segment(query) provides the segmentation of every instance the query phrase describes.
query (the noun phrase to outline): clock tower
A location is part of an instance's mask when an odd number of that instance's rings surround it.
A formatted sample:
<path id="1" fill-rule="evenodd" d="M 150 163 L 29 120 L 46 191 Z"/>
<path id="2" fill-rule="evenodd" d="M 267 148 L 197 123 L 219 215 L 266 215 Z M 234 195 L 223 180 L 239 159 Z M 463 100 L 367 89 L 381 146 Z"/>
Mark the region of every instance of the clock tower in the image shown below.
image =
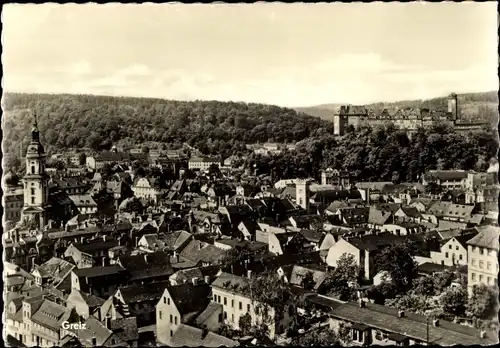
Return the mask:
<path id="1" fill-rule="evenodd" d="M 49 194 L 48 181 L 48 176 L 45 171 L 45 163 L 46 155 L 43 147 L 40 141 L 40 136 L 36 116 L 31 133 L 32 138 L 26 154 L 26 173 L 24 177 L 24 205 L 22 213 L 23 219 L 35 220 L 40 229 L 44 228 L 47 223 L 48 203 Z"/>

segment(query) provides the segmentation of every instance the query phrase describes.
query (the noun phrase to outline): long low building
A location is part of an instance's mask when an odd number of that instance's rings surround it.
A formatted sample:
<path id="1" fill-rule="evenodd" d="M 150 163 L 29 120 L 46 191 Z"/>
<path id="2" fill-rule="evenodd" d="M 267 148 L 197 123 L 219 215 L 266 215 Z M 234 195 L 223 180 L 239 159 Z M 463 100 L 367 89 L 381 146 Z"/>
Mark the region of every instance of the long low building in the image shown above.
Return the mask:
<path id="1" fill-rule="evenodd" d="M 349 323 L 351 328 L 351 337 L 355 345 L 399 345 L 404 346 L 413 344 L 447 346 L 458 345 L 492 345 L 498 343 L 498 333 L 480 331 L 474 328 L 442 320 L 438 320 L 421 315 L 406 312 L 393 308 L 367 302 L 349 303 L 340 303 L 332 308 L 330 312 L 330 326 L 339 327 L 340 323 Z"/>

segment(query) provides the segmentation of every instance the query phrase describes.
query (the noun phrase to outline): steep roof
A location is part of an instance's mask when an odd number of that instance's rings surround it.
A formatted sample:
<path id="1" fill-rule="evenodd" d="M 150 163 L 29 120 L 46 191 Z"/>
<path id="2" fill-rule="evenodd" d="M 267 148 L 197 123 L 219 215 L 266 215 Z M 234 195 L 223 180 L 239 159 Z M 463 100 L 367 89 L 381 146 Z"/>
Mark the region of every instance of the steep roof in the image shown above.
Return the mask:
<path id="1" fill-rule="evenodd" d="M 194 313 L 198 313 L 205 309 L 211 298 L 211 289 L 210 285 L 202 283 L 197 285 L 190 283 L 185 283 L 167 288 L 169 294 L 176 306 L 179 312 L 182 316 Z"/>
<path id="2" fill-rule="evenodd" d="M 153 301 L 160 299 L 165 289 L 170 285 L 170 281 L 165 281 L 161 282 L 155 282 L 144 284 L 138 284 L 120 287 L 118 291 L 119 291 L 124 301 L 129 304 L 132 303 L 152 300 Z"/>
<path id="3" fill-rule="evenodd" d="M 87 268 L 75 269 L 73 272 L 79 277 L 99 277 L 113 274 L 117 274 L 121 272 L 126 272 L 126 270 L 119 265 L 115 264 L 114 265 L 104 266 L 100 266 Z"/>
<path id="4" fill-rule="evenodd" d="M 200 329 L 190 326 L 184 324 L 180 324 L 175 332 L 173 336 L 169 341 L 169 346 L 174 347 L 182 347 L 186 346 L 191 347 L 231 347 L 238 346 L 239 343 L 223 336 L 214 333 L 209 331 L 204 333 L 204 331 Z"/>
<path id="5" fill-rule="evenodd" d="M 476 227 L 479 232 L 476 236 L 469 240 L 467 243 L 469 245 L 486 248 L 496 250 L 498 253 L 499 247 L 500 227 L 488 225 L 484 226 Z"/>

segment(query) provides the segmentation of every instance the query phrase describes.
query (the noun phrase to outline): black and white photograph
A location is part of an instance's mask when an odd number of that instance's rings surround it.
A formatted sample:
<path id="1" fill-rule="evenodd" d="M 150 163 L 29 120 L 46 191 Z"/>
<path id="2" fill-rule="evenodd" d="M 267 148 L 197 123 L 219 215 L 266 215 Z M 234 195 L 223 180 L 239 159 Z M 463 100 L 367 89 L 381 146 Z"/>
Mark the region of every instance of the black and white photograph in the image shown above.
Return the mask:
<path id="1" fill-rule="evenodd" d="M 178 3 L 2 4 L 2 29 L 2 275 L 3 281 L 2 338 L 7 347 L 182 347 L 496 345 L 499 341 L 499 148 L 498 2 L 414 2 L 405 2 L 196 4 Z"/>

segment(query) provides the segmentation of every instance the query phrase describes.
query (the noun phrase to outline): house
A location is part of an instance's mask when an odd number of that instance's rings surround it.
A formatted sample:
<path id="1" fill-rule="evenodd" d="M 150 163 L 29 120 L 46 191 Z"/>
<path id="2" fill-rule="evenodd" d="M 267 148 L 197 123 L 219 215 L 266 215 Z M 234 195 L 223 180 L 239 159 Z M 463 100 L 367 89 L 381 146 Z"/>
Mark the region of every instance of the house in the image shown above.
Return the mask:
<path id="1" fill-rule="evenodd" d="M 155 307 L 168 285 L 170 285 L 170 280 L 157 282 L 148 282 L 144 284 L 136 284 L 120 287 L 114 294 L 116 308 L 126 317 L 137 317 L 137 326 L 140 327 L 156 324 L 156 311 Z"/>
<path id="2" fill-rule="evenodd" d="M 106 235 L 101 238 L 88 241 L 84 241 L 83 243 L 71 243 L 64 253 L 64 257 L 72 259 L 75 264 L 78 268 L 92 267 L 94 265 L 98 265 L 107 264 L 108 255 L 108 251 L 110 248 L 118 246 L 120 242 L 113 239 L 108 239 Z"/>
<path id="3" fill-rule="evenodd" d="M 71 273 L 72 284 L 73 288 L 85 292 L 104 298 L 106 298 L 113 294 L 117 288 L 127 283 L 127 271 L 119 265 L 111 265 L 109 266 L 101 266 L 77 269 L 74 269 Z"/>
<path id="4" fill-rule="evenodd" d="M 160 200 L 161 195 L 167 192 L 166 190 L 161 188 L 158 179 L 154 178 L 137 178 L 134 182 L 132 186 L 132 191 L 134 192 L 134 196 L 144 201 L 151 201 L 156 203 Z"/>
<path id="5" fill-rule="evenodd" d="M 167 252 L 160 251 L 144 254 L 119 256 L 115 263 L 126 269 L 129 275 L 129 284 L 139 284 L 143 282 L 158 282 L 168 280 L 169 278 L 174 272 L 171 262 L 171 257 Z"/>
<path id="6" fill-rule="evenodd" d="M 426 186 L 432 183 L 443 187 L 446 189 L 459 189 L 463 187 L 468 176 L 468 172 L 461 170 L 430 170 L 422 176 L 422 185 Z"/>
<path id="7" fill-rule="evenodd" d="M 289 220 L 292 226 L 296 228 L 300 228 L 313 229 L 318 226 L 322 226 L 322 220 L 320 216 L 316 215 L 295 215 L 289 217 Z"/>
<path id="8" fill-rule="evenodd" d="M 394 220 L 392 215 L 391 212 L 385 211 L 382 210 L 374 206 L 370 206 L 368 214 L 367 227 L 377 230 L 382 230 L 384 225 Z"/>
<path id="9" fill-rule="evenodd" d="M 239 223 L 237 228 L 240 233 L 240 236 L 247 240 L 251 241 L 255 241 L 255 236 L 258 229 L 258 227 L 257 223 L 253 220 L 248 219 L 244 219 Z"/>
<path id="10" fill-rule="evenodd" d="M 169 343 L 169 347 L 215 347 L 231 347 L 240 346 L 239 342 L 230 339 L 212 332 L 207 329 L 202 329 L 184 324 L 180 324 L 174 334 Z"/>
<path id="11" fill-rule="evenodd" d="M 308 274 L 312 275 L 311 276 L 311 284 L 308 285 L 312 288 L 307 290 L 313 290 L 317 291 L 321 286 L 326 278 L 326 269 L 319 269 L 316 267 L 297 265 L 289 265 L 291 266 L 280 267 L 278 270 L 278 274 L 282 277 L 284 277 L 285 281 L 289 284 L 301 287 L 309 286 L 303 283 L 307 278 Z"/>
<path id="12" fill-rule="evenodd" d="M 73 288 L 66 301 L 67 308 L 74 308 L 77 314 L 86 319 L 87 319 L 97 311 L 106 301 L 100 297 L 87 293 L 74 289 Z"/>
<path id="13" fill-rule="evenodd" d="M 474 286 L 478 284 L 493 285 L 497 284 L 499 268 L 498 255 L 499 247 L 500 227 L 488 225 L 484 226 L 476 227 L 479 233 L 468 241 L 466 242 L 468 250 L 467 254 L 468 262 L 468 286 L 469 294 L 471 294 Z"/>
<path id="14" fill-rule="evenodd" d="M 87 194 L 85 195 L 70 195 L 69 198 L 77 209 L 80 214 L 96 214 L 97 212 L 97 208 L 98 208 L 97 204 L 94 200 L 91 195 Z"/>
<path id="15" fill-rule="evenodd" d="M 328 168 L 325 170 L 321 171 L 321 185 L 329 185 L 346 187 L 350 187 L 350 179 L 351 175 L 346 171 L 340 171 L 336 169 Z"/>
<path id="16" fill-rule="evenodd" d="M 76 323 L 78 318 L 71 309 L 67 308 L 61 304 L 56 302 L 55 298 L 49 298 L 41 295 L 36 297 L 19 297 L 6 301 L 5 312 L 5 331 L 7 332 L 26 346 L 31 346 L 46 347 L 59 346 L 63 338 L 67 335 L 67 331 L 62 323 Z"/>
<path id="17" fill-rule="evenodd" d="M 218 160 L 207 157 L 191 157 L 188 162 L 188 169 L 193 170 L 207 170 L 209 169 L 211 165 L 215 165 L 219 167 L 221 166 L 221 162 Z"/>
<path id="18" fill-rule="evenodd" d="M 385 224 L 382 226 L 381 230 L 385 232 L 390 232 L 396 235 L 407 236 L 405 235 L 416 234 L 422 232 L 422 226 L 416 223 L 411 222 L 401 221 L 395 220 L 395 221 L 391 223 Z"/>
<path id="19" fill-rule="evenodd" d="M 422 216 L 419 210 L 415 207 L 406 206 L 402 206 L 395 212 L 394 216 L 405 221 L 413 222 L 417 223 L 421 221 Z"/>
<path id="20" fill-rule="evenodd" d="M 304 237 L 299 232 L 295 232 L 277 233 L 269 232 L 268 237 L 269 252 L 270 252 L 276 255 L 291 254 L 297 254 L 304 250 L 307 243 Z M 312 245 L 307 248 L 312 250 Z"/>
<path id="21" fill-rule="evenodd" d="M 218 264 L 225 254 L 224 250 L 220 249 L 213 245 L 199 240 L 192 239 L 180 252 L 179 255 L 182 258 L 186 260 L 191 261 L 202 266 L 207 266 L 211 265 Z"/>
<path id="22" fill-rule="evenodd" d="M 115 347 L 130 347 L 127 341 L 124 340 L 122 335 L 119 334 L 124 332 L 116 333 L 112 330 L 110 320 L 103 322 L 99 321 L 96 317 L 90 316 L 81 326 L 77 326 L 68 330 L 76 337 L 77 337 L 80 344 L 86 347 L 108 346 Z"/>
<path id="23" fill-rule="evenodd" d="M 50 286 L 65 292 L 69 294 L 71 290 L 71 278 L 70 273 L 76 266 L 66 261 L 59 258 L 54 257 L 49 260 L 43 264 L 39 266 L 35 266 L 35 269 L 31 273 L 34 278 L 35 282 L 38 286 Z"/>
<path id="24" fill-rule="evenodd" d="M 330 311 L 330 327 L 336 329 L 343 323 L 348 325 L 354 345 L 384 345 L 405 346 L 417 344 L 422 345 L 434 344 L 442 346 L 463 345 L 490 345 L 498 342 L 498 332 L 482 333 L 477 329 L 437 319 L 430 320 L 424 316 L 368 302 L 353 303 L 349 302 L 339 304 Z"/>
<path id="25" fill-rule="evenodd" d="M 204 283 L 199 284 L 196 280 L 191 283 L 187 283 L 175 286 L 167 287 L 164 291 L 156 306 L 156 333 L 157 343 L 169 345 L 171 340 L 176 332 L 182 324 L 188 324 L 195 320 L 198 315 L 207 308 L 211 297 L 211 289 L 209 285 Z"/>
<path id="26" fill-rule="evenodd" d="M 434 263 L 443 265 L 447 266 L 468 265 L 467 250 L 467 241 L 471 239 L 476 233 L 462 233 L 453 237 L 441 241 L 441 247 L 439 252 L 435 252 L 431 251 L 431 259 Z"/>
<path id="27" fill-rule="evenodd" d="M 347 226 L 354 227 L 367 225 L 368 221 L 370 209 L 369 207 L 345 207 L 343 208 L 339 208 L 335 214 L 339 216 L 342 223 Z"/>
<path id="28" fill-rule="evenodd" d="M 336 267 L 338 259 L 344 254 L 352 254 L 358 266 L 364 270 L 364 275 L 366 279 L 371 279 L 374 275 L 374 262 L 376 254 L 381 250 L 388 246 L 401 244 L 406 240 L 412 240 L 423 246 L 424 237 L 420 235 L 398 236 L 389 232 L 374 232 L 376 233 L 359 236 L 342 236 L 335 244 L 330 247 L 326 259 L 326 263 L 332 267 Z M 424 247 L 419 252 L 425 253 Z"/>

